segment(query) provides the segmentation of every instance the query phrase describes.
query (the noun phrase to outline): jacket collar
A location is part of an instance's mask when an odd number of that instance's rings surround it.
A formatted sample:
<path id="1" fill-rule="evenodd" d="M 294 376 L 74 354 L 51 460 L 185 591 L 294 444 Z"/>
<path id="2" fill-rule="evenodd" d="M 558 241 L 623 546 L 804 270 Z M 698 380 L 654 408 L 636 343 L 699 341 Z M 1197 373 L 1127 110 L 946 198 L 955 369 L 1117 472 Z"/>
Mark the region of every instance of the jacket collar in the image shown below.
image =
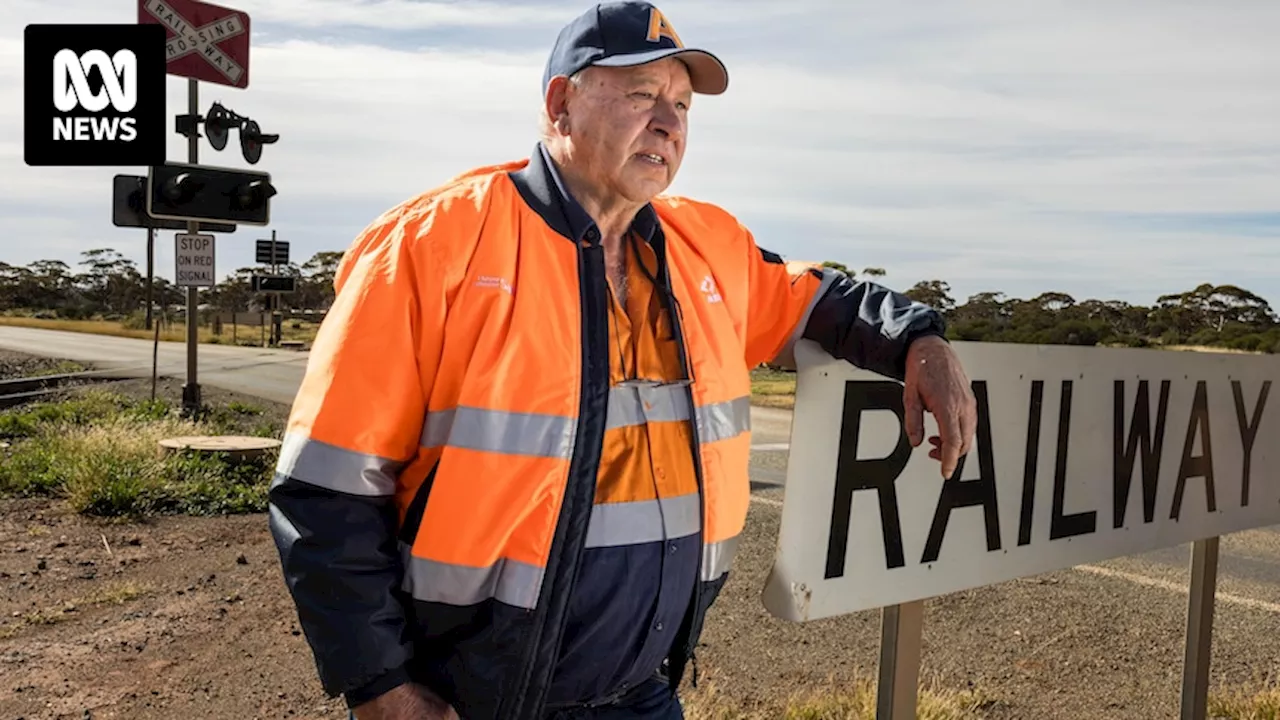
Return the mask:
<path id="1" fill-rule="evenodd" d="M 595 222 L 569 191 L 555 163 L 543 143 L 538 142 L 526 166 L 509 174 L 518 191 L 527 204 L 545 220 L 551 228 L 568 239 L 581 243 L 597 244 L 601 237 Z M 657 214 L 651 204 L 646 204 L 637 214 L 632 224 L 632 229 L 648 242 L 652 242 L 659 225 Z"/>

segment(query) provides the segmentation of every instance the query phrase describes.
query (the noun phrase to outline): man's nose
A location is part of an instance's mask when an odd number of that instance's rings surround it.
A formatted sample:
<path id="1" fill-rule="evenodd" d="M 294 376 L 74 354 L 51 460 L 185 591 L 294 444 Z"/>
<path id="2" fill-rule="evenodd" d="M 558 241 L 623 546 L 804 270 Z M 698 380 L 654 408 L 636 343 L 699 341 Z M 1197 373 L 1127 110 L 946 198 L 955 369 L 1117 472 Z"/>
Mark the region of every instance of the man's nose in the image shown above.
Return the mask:
<path id="1" fill-rule="evenodd" d="M 668 139 L 677 140 L 681 139 L 684 133 L 683 120 L 675 108 L 673 103 L 666 101 L 660 101 L 655 104 L 653 116 L 650 126 L 654 132 Z"/>

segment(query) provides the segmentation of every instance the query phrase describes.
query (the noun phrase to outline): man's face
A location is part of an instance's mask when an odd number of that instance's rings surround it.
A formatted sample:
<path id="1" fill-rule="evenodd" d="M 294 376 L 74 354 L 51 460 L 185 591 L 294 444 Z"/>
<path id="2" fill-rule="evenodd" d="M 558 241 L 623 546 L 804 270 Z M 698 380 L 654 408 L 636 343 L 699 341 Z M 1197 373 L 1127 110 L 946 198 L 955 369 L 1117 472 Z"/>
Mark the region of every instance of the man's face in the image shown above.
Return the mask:
<path id="1" fill-rule="evenodd" d="M 673 57 L 644 65 L 621 68 L 596 67 L 589 70 L 581 87 L 569 91 L 567 103 L 572 162 L 578 172 L 602 190 L 612 192 L 635 202 L 646 202 L 666 189 L 674 179 L 681 163 L 685 147 L 689 107 L 692 99 L 691 82 L 685 65 Z"/>

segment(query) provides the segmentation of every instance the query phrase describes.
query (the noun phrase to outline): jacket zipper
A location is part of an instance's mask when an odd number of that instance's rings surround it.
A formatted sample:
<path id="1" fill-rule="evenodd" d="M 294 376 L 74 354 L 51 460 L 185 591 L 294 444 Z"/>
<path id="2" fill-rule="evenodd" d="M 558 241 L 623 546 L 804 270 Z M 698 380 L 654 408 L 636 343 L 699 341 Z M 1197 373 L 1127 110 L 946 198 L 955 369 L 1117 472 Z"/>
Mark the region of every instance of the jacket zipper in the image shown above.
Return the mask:
<path id="1" fill-rule="evenodd" d="M 671 317 L 672 328 L 682 366 L 689 381 L 684 391 L 690 408 L 691 450 L 699 495 L 700 517 L 699 546 L 692 603 L 689 639 L 683 649 L 692 670 L 692 686 L 697 688 L 697 670 L 696 643 L 694 639 L 695 621 L 699 615 L 703 584 L 701 577 L 705 543 L 706 521 L 705 481 L 702 469 L 702 459 L 700 437 L 697 425 L 697 416 L 692 381 L 692 365 L 684 343 L 683 316 L 671 285 L 670 266 L 666 253 L 665 241 L 659 229 L 658 237 L 663 239 L 660 244 L 655 244 L 659 259 L 659 279 L 655 279 L 642 264 L 642 268 L 651 281 L 662 287 L 664 291 L 662 299 Z"/>
<path id="2" fill-rule="evenodd" d="M 697 667 L 695 631 L 699 623 L 698 618 L 700 612 L 703 587 L 702 575 L 707 521 L 706 512 L 705 480 L 703 472 L 700 434 L 698 429 L 696 401 L 691 380 L 686 386 L 685 391 L 690 410 L 691 448 L 699 496 L 700 519 L 698 559 L 696 569 L 689 634 L 684 650 L 690 664 L 692 673 L 691 685 L 697 688 Z M 682 312 L 672 312 L 672 325 L 681 362 L 684 368 L 686 378 L 693 379 L 692 366 L 685 344 Z M 668 310 L 675 310 L 679 306 L 672 289 L 668 262 L 664 251 L 662 265 L 663 283 L 673 306 Z"/>
<path id="3" fill-rule="evenodd" d="M 556 658 L 551 657 L 544 667 L 538 668 L 538 650 L 549 630 L 554 632 L 556 655 L 569 616 L 567 605 L 575 586 L 585 547 L 586 527 L 594 502 L 597 462 L 588 473 L 580 466 L 584 436 L 604 427 L 605 415 L 591 416 L 594 426 L 586 425 L 589 418 L 583 412 L 598 375 L 603 374 L 607 392 L 608 373 L 607 354 L 603 371 L 599 370 L 599 353 L 593 353 L 589 342 L 604 331 L 607 339 L 607 326 L 596 327 L 601 305 L 600 279 L 604 277 L 603 247 L 597 243 L 589 244 L 585 253 L 581 243 L 574 241 L 580 286 L 580 306 L 583 348 L 582 353 L 578 425 L 563 502 L 570 507 L 562 510 L 557 526 L 566 532 L 580 522 L 583 527 L 577 542 L 559 548 L 558 561 L 567 564 L 557 567 L 556 577 L 568 576 L 567 584 L 558 593 L 554 591 L 539 603 L 541 615 L 535 622 L 523 665 L 518 668 L 521 680 L 512 694 L 510 702 L 513 712 L 499 715 L 536 720 L 541 717 Z M 577 486 L 572 483 L 579 480 L 573 473 L 584 476 L 580 481 L 586 491 L 580 505 L 574 502 Z M 553 627 L 547 627 L 552 602 L 561 603 L 560 613 Z M 542 674 L 536 683 L 532 676 L 536 669 Z M 553 585 L 556 578 L 548 577 Z"/>

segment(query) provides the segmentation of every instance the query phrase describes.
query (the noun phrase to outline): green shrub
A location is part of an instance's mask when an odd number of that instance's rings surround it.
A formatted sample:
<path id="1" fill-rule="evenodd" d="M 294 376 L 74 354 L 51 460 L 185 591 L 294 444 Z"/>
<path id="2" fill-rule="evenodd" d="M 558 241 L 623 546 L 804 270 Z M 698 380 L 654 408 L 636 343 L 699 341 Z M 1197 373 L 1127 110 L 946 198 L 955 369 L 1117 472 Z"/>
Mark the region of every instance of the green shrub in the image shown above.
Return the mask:
<path id="1" fill-rule="evenodd" d="M 13 442 L 0 463 L 0 496 L 51 496 L 65 499 L 74 511 L 95 516 L 136 518 L 160 514 L 207 515 L 266 511 L 266 497 L 277 453 L 271 452 L 254 461 L 236 462 L 221 454 L 163 453 L 158 442 L 165 437 L 223 434 L 229 427 L 229 416 L 219 421 L 181 419 L 165 402 L 137 401 L 98 390 L 65 401 L 44 403 L 21 410 L 0 413 L 0 431 Z M 210 413 L 244 414 L 248 405 L 236 410 L 221 407 Z M 272 428 L 265 424 L 261 436 L 273 435 Z"/>

